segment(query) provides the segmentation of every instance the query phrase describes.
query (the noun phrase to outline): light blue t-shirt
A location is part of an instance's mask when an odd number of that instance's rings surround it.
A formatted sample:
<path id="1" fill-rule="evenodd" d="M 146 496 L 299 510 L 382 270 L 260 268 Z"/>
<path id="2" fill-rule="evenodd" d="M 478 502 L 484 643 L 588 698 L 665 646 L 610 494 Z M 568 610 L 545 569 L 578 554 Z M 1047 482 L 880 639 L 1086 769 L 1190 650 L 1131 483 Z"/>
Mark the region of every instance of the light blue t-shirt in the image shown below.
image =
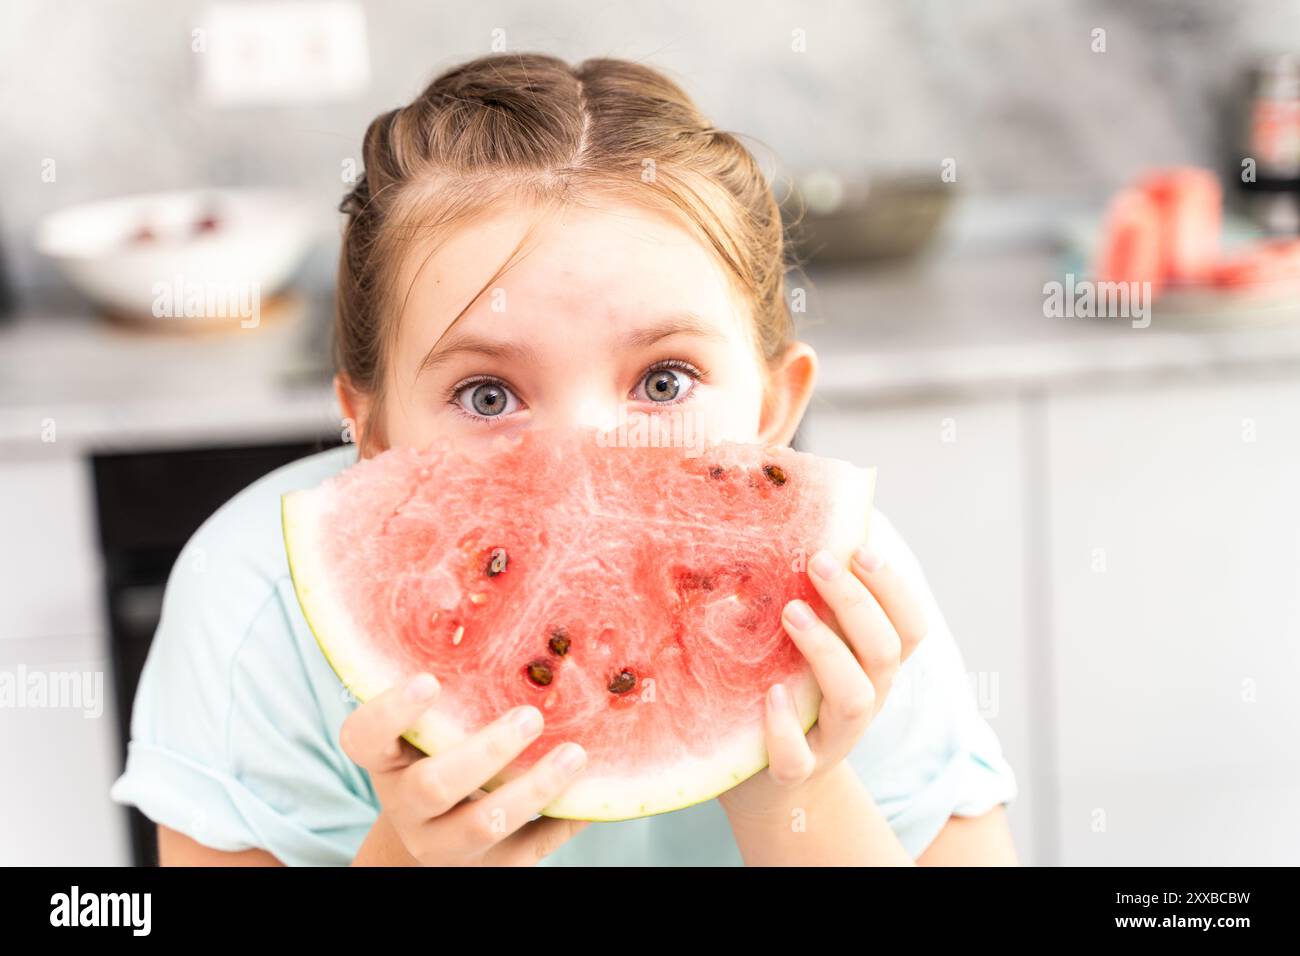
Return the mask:
<path id="1" fill-rule="evenodd" d="M 349 864 L 380 810 L 369 776 L 349 760 L 338 745 L 339 726 L 356 705 L 323 657 L 301 613 L 289 574 L 280 521 L 280 495 L 315 485 L 355 461 L 355 449 L 347 446 L 302 459 L 266 476 L 236 496 L 208 520 L 185 547 L 170 575 L 159 626 L 134 701 L 127 768 L 110 791 L 114 801 L 135 805 L 153 820 L 218 850 L 264 849 L 288 865 Z M 992 730 L 978 712 L 962 660 L 914 557 L 888 521 L 877 512 L 871 530 L 872 543 L 908 580 L 929 615 L 929 633 L 903 667 L 885 705 L 849 758 L 906 850 L 915 857 L 925 849 L 952 815 L 977 816 L 1015 797 L 1017 784 Z M 591 825 L 544 862 L 550 865 L 735 865 L 742 862 L 721 806 L 714 799 L 692 808 L 639 820 Z"/>

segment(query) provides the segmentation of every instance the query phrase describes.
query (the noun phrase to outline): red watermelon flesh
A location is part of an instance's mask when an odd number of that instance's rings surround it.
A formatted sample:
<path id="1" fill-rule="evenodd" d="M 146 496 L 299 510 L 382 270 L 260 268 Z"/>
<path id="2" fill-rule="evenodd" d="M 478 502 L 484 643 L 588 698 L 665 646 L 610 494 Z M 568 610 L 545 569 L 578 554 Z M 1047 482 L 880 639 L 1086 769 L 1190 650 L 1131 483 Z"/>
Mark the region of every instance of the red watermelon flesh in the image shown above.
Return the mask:
<path id="1" fill-rule="evenodd" d="M 285 540 L 302 609 L 328 659 L 351 691 L 364 701 L 419 670 L 435 673 L 443 689 L 432 710 L 406 736 L 423 750 L 438 754 L 521 703 L 536 705 L 545 717 L 545 731 L 488 789 L 512 778 L 562 741 L 575 740 L 588 751 L 587 768 L 547 811 L 547 815 L 598 820 L 623 819 L 676 809 L 713 797 L 765 767 L 762 702 L 770 685 L 783 681 L 792 692 L 805 729 L 813 724 L 821 696 L 806 663 L 780 624 L 782 607 L 797 596 L 824 610 L 803 569 L 807 556 L 826 546 L 843 559 L 866 538 L 875 472 L 781 448 L 725 444 L 696 449 L 606 447 L 595 432 L 532 432 L 477 456 L 439 445 L 423 451 L 393 450 L 360 462 L 317 488 L 284 497 Z"/>
<path id="2" fill-rule="evenodd" d="M 1159 208 L 1152 198 L 1142 190 L 1129 188 L 1122 191 L 1113 198 L 1107 210 L 1106 222 L 1095 270 L 1098 281 L 1118 283 L 1151 282 L 1153 295 L 1163 284 L 1161 253 L 1162 230 Z"/>
<path id="3" fill-rule="evenodd" d="M 1160 238 L 1160 274 L 1163 279 L 1183 283 L 1194 283 L 1205 279 L 1218 256 L 1222 223 L 1222 191 L 1216 175 L 1210 170 L 1194 167 L 1178 167 L 1151 172 L 1145 178 L 1140 186 L 1158 207 Z"/>

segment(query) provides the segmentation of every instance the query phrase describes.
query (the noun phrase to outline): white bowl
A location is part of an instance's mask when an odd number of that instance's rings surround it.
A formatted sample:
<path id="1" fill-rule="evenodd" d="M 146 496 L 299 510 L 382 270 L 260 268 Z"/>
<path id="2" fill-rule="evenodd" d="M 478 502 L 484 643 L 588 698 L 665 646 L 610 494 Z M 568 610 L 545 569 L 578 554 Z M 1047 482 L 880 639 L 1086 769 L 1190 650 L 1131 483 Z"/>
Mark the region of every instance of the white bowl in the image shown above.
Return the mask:
<path id="1" fill-rule="evenodd" d="M 254 298 L 259 302 L 282 289 L 310 250 L 319 220 L 311 199 L 283 190 L 217 189 L 161 193 L 124 197 L 72 207 L 51 214 L 37 226 L 36 249 L 57 262 L 68 281 L 84 295 L 111 312 L 130 318 L 227 318 L 221 308 Z"/>

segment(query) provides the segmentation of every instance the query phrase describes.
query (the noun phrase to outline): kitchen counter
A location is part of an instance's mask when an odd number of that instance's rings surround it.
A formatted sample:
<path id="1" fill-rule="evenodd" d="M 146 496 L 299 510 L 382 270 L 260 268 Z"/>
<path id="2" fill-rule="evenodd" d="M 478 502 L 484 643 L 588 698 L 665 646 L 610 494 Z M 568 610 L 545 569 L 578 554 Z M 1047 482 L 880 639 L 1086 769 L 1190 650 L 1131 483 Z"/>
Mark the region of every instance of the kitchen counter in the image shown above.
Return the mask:
<path id="1" fill-rule="evenodd" d="M 21 312 L 11 324 L 0 326 L 0 450 L 9 453 L 36 452 L 52 438 L 61 451 L 106 451 L 257 440 L 301 439 L 306 435 L 333 435 L 339 430 L 328 365 L 328 301 L 302 298 L 257 328 L 216 333 L 148 332 L 113 324 L 86 311 Z"/>
<path id="2" fill-rule="evenodd" d="M 1300 373 L 1300 302 L 1238 306 L 1231 312 L 1199 309 L 1186 297 L 1155 300 L 1148 328 L 1134 328 L 1129 319 L 1045 318 L 1043 284 L 1064 279 L 1063 260 L 1045 250 L 942 256 L 857 277 L 833 274 L 812 277 L 808 313 L 799 324 L 802 337 L 816 348 L 821 361 L 819 393 L 823 398 L 886 402 L 955 394 L 1009 394 L 1030 389 L 1073 389 L 1108 386 L 1129 379 L 1146 383 L 1166 374 L 1229 373 L 1239 369 Z"/>
<path id="3" fill-rule="evenodd" d="M 954 395 L 1008 394 L 1029 389 L 1102 387 L 1129 376 L 1147 382 L 1162 374 L 1241 372 L 1288 375 L 1300 372 L 1300 310 L 1293 307 L 1198 316 L 1155 303 L 1150 328 L 1134 329 L 1126 319 L 1050 319 L 1043 316 L 1043 283 L 1063 276 L 1059 257 L 1042 248 L 940 254 L 908 264 L 853 273 L 825 272 L 810 276 L 807 312 L 798 316 L 801 335 L 817 349 L 821 361 L 820 398 L 839 403 L 885 404 Z M 0 447 L 6 454 L 37 453 L 52 431 L 60 451 L 125 449 L 333 435 L 338 427 L 328 360 L 329 302 L 309 297 L 261 328 L 218 334 L 149 334 L 112 325 L 81 310 L 26 312 L 0 328 Z"/>

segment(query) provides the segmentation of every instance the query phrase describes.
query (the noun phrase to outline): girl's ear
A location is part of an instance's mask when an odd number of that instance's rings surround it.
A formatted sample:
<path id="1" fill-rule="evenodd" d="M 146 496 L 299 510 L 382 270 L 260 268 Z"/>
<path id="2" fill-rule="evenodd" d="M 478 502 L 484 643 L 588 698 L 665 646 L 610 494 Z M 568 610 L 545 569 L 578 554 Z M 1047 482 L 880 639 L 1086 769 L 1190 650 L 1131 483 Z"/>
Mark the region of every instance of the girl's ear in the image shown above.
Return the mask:
<path id="1" fill-rule="evenodd" d="M 810 400 L 816 380 L 817 364 L 815 351 L 804 342 L 794 342 L 770 369 L 768 387 L 759 426 L 759 441 L 764 444 L 788 444 L 793 437 Z"/>
<path id="2" fill-rule="evenodd" d="M 334 389 L 346 428 L 350 429 L 353 443 L 359 447 L 363 447 L 363 439 L 372 405 L 369 395 L 356 389 L 344 374 L 338 372 L 333 379 Z"/>

